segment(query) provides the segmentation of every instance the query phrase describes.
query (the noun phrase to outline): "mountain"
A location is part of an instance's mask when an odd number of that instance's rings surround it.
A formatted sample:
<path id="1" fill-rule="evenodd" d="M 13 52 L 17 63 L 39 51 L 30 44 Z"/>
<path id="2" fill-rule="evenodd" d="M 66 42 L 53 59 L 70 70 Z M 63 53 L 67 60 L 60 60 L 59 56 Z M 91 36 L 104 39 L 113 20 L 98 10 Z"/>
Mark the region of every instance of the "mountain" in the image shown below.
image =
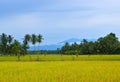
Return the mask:
<path id="1" fill-rule="evenodd" d="M 71 44 L 75 42 L 80 43 L 83 39 L 71 38 L 72 39 L 65 40 L 61 42 L 57 43 L 61 45 L 62 45 L 66 43 L 67 42 L 69 42 Z M 90 41 L 97 41 L 97 39 L 87 39 L 88 43 Z"/>
<path id="2" fill-rule="evenodd" d="M 65 40 L 61 42 L 57 43 L 59 44 L 63 44 L 67 42 L 71 43 L 76 42 L 81 42 L 83 40 L 75 38 L 70 38 L 72 39 Z"/>
<path id="3" fill-rule="evenodd" d="M 57 50 L 57 48 L 61 48 L 63 46 L 61 45 L 55 44 L 52 44 L 48 45 L 41 45 L 40 48 L 42 50 Z M 32 46 L 31 45 L 30 50 L 34 50 L 34 46 Z M 38 47 L 38 46 L 37 45 L 37 47 Z"/>
<path id="4" fill-rule="evenodd" d="M 72 38 L 70 39 L 59 42 L 55 44 L 45 45 L 41 45 L 40 48 L 42 50 L 57 50 L 57 48 L 61 48 L 66 42 L 69 42 L 71 44 L 75 42 L 79 43 L 83 40 L 82 39 Z M 87 39 L 87 41 L 96 41 L 96 39 Z M 32 46 L 31 45 L 30 50 L 34 50 L 34 46 Z M 37 45 L 37 47 L 38 47 L 38 46 Z"/>

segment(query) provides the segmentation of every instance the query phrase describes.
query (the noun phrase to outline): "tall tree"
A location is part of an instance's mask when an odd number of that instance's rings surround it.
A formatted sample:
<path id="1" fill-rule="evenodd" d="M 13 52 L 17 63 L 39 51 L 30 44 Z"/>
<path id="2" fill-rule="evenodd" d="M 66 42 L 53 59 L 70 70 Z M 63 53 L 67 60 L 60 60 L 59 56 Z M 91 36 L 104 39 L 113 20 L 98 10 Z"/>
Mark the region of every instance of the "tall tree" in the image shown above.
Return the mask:
<path id="1" fill-rule="evenodd" d="M 76 55 L 78 58 L 78 54 L 79 48 L 78 50 L 79 47 L 77 43 L 75 41 L 71 46 L 71 50 L 72 54 Z"/>
<path id="2" fill-rule="evenodd" d="M 34 46 L 34 52 L 35 50 L 35 45 L 37 41 L 37 38 L 35 34 L 32 34 L 31 39 L 31 41 Z"/>
<path id="3" fill-rule="evenodd" d="M 29 34 L 27 34 L 24 36 L 24 40 L 28 42 L 30 41 L 31 37 Z"/>
<path id="4" fill-rule="evenodd" d="M 65 54 L 70 54 L 70 45 L 67 41 L 65 44 L 61 49 L 62 53 Z"/>
<path id="5" fill-rule="evenodd" d="M 9 45 L 12 43 L 13 37 L 10 35 L 9 34 L 7 38 Z"/>
<path id="6" fill-rule="evenodd" d="M 115 34 L 113 33 L 111 33 L 109 34 L 104 37 L 98 39 L 99 47 L 100 52 L 104 54 L 114 54 L 115 52 L 119 47 L 119 41 Z"/>
<path id="7" fill-rule="evenodd" d="M 88 48 L 88 44 L 89 42 L 85 39 L 83 39 L 81 43 L 81 47 L 82 45 L 81 50 L 82 54 L 88 54 L 89 53 Z"/>
<path id="8" fill-rule="evenodd" d="M 37 37 L 37 41 L 39 44 L 38 49 L 39 47 L 38 51 L 39 50 L 40 53 L 40 42 L 41 44 L 42 40 L 43 39 L 41 34 L 40 33 Z"/>
<path id="9" fill-rule="evenodd" d="M 88 44 L 88 55 L 93 54 L 95 54 L 95 43 L 93 41 L 89 41 L 91 42 L 88 42 L 87 46 Z"/>
<path id="10" fill-rule="evenodd" d="M 0 38 L 1 38 L 1 50 L 3 54 L 6 54 L 7 52 L 7 48 L 8 48 L 7 44 L 8 40 L 7 39 L 7 35 L 4 33 L 3 32 Z"/>
<path id="11" fill-rule="evenodd" d="M 29 44 L 31 37 L 29 34 L 26 34 L 24 37 L 23 46 L 22 44 L 22 49 L 25 55 L 27 52 L 28 47 L 29 49 Z"/>
<path id="12" fill-rule="evenodd" d="M 8 41 L 8 45 L 9 43 L 8 48 L 8 54 L 12 53 L 11 52 L 11 44 L 13 40 L 13 37 L 10 35 L 8 35 L 7 39 Z"/>
<path id="13" fill-rule="evenodd" d="M 29 48 L 28 41 L 24 40 L 22 46 L 22 54 L 27 54 L 27 49 Z"/>
<path id="14" fill-rule="evenodd" d="M 16 55 L 17 57 L 18 55 L 18 62 L 20 59 L 21 47 L 20 41 L 19 43 L 17 40 L 14 40 L 13 44 L 12 45 L 12 53 Z"/>

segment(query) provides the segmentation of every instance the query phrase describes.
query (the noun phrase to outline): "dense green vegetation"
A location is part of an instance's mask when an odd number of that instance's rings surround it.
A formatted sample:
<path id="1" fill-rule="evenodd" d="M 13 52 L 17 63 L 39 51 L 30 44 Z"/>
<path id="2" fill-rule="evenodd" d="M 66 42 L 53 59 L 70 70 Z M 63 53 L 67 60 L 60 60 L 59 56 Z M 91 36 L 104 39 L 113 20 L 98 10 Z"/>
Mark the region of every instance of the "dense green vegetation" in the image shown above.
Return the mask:
<path id="1" fill-rule="evenodd" d="M 37 42 L 40 46 L 41 41 L 42 43 L 42 39 L 43 39 L 41 34 L 35 35 L 36 34 L 29 35 L 31 34 L 26 34 L 23 39 L 23 43 L 21 43 L 17 40 L 12 37 L 11 35 L 7 35 L 4 33 L 3 32 L 0 36 L 0 55 L 13 56 L 13 55 L 17 56 L 18 60 L 21 60 L 20 55 L 21 57 L 27 54 L 29 55 L 29 59 L 32 60 L 31 54 L 51 54 L 68 55 L 72 55 L 70 56 L 76 55 L 78 57 L 79 55 L 83 55 L 100 54 L 120 54 L 120 43 L 118 39 L 114 33 L 111 33 L 103 37 L 98 38 L 98 40 L 96 41 L 88 41 L 85 39 L 83 39 L 83 41 L 79 43 L 79 44 L 75 42 L 72 44 L 71 44 L 67 42 L 63 46 L 60 50 L 59 48 L 56 50 L 41 50 L 41 52 L 39 47 L 36 48 L 35 45 Z M 30 47 L 29 44 L 33 44 L 34 46 L 34 51 L 28 51 L 29 47 Z M 40 60 L 39 57 L 40 56 L 37 56 L 37 60 Z M 73 58 L 74 60 L 74 57 Z"/>
<path id="2" fill-rule="evenodd" d="M 29 47 L 29 42 L 31 42 L 34 46 L 38 41 L 39 45 L 42 41 L 42 35 L 41 34 L 37 35 L 33 34 L 31 35 L 27 34 L 24 36 L 23 43 L 21 43 L 17 40 L 12 37 L 11 35 L 7 35 L 4 33 L 3 32 L 0 36 L 0 54 L 3 55 L 14 55 L 18 56 L 18 60 L 20 60 L 20 55 L 22 55 L 27 54 Z"/>
<path id="3" fill-rule="evenodd" d="M 111 33 L 105 36 L 106 37 L 101 37 L 96 41 L 95 42 L 91 41 L 89 43 L 86 39 L 82 39 L 84 40 L 79 44 L 76 43 L 76 42 L 70 45 L 67 41 L 65 44 L 61 49 L 61 53 L 66 54 L 70 54 L 74 55 L 72 54 L 76 55 L 85 54 L 90 54 L 88 55 L 93 54 L 120 54 L 120 43 L 118 39 L 114 33 Z"/>

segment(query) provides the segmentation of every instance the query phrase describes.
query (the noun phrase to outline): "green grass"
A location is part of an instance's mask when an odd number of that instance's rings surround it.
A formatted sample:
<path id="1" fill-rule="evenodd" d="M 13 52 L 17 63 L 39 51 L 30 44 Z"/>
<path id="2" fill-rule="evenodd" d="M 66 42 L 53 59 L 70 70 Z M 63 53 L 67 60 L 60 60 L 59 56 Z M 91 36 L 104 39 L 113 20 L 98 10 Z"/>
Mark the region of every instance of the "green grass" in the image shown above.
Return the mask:
<path id="1" fill-rule="evenodd" d="M 50 61 L 52 62 L 46 61 L 48 62 L 0 62 L 0 82 L 119 82 L 120 80 L 120 61 Z"/>
<path id="2" fill-rule="evenodd" d="M 120 61 L 120 55 L 89 55 L 91 56 L 87 55 L 80 55 L 77 57 L 74 55 L 62 55 L 64 56 L 59 55 L 55 54 L 57 55 L 45 55 L 47 56 L 43 55 L 31 55 L 31 60 L 30 60 L 30 59 L 29 55 L 21 56 L 20 60 L 21 58 L 21 61 L 30 61 L 32 60 L 33 61 Z M 0 56 L 0 61 L 17 61 L 17 59 L 18 61 L 17 56 Z"/>

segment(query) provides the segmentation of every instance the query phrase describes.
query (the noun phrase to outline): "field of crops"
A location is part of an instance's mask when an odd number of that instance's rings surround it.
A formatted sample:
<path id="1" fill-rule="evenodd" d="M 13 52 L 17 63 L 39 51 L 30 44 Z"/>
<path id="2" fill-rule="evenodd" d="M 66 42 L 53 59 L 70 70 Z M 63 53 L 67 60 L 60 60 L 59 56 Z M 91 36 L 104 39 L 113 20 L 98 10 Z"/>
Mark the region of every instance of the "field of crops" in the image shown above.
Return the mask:
<path id="1" fill-rule="evenodd" d="M 56 61 L 52 62 L 0 62 L 0 82 L 119 82 L 120 80 L 120 61 Z"/>
<path id="2" fill-rule="evenodd" d="M 74 57 L 76 61 L 70 61 L 74 58 L 70 56 L 63 56 L 60 58 L 58 58 L 62 56 L 51 55 L 52 56 L 40 56 L 41 60 L 45 60 L 43 61 L 16 61 L 17 57 L 12 57 L 7 56 L 9 59 L 9 61 L 2 61 L 2 60 L 6 60 L 8 59 L 4 56 L 1 56 L 0 59 L 1 60 L 0 64 L 0 82 L 119 82 L 120 80 L 120 63 L 119 59 L 120 57 L 119 55 L 103 56 L 105 55 L 100 56 L 96 55 L 92 56 L 79 56 L 78 58 L 74 56 Z M 23 58 L 21 57 L 22 60 L 29 60 L 29 56 L 25 56 L 25 58 Z M 36 58 L 36 56 L 32 56 L 33 60 L 37 59 Z M 64 58 L 64 61 L 60 61 L 61 59 L 63 60 Z M 52 59 L 52 58 L 56 58 L 57 59 Z M 99 60 L 101 61 L 97 61 L 97 59 Z M 49 61 L 46 60 L 51 60 Z M 13 61 L 10 61 L 11 60 Z"/>
<path id="3" fill-rule="evenodd" d="M 28 56 L 30 55 L 21 56 L 20 59 L 22 61 L 120 61 L 120 55 L 80 55 L 77 57 L 74 55 L 62 55 L 62 56 L 57 54 L 55 55 L 34 55 Z M 17 56 L 0 56 L 0 61 L 18 61 Z"/>

